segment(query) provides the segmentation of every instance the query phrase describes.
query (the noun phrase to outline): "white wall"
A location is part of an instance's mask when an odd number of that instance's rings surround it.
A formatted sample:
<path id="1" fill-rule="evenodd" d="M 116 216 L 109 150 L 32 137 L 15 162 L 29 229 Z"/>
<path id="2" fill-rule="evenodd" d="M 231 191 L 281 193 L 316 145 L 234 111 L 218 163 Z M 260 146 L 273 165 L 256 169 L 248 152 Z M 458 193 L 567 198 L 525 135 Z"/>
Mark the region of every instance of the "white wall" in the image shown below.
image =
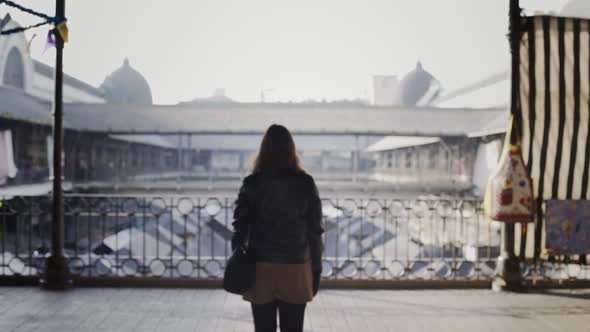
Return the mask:
<path id="1" fill-rule="evenodd" d="M 17 48 L 22 57 L 24 65 L 24 76 L 25 90 L 28 94 L 32 89 L 34 78 L 34 69 L 32 61 L 29 58 L 26 51 L 27 41 L 23 33 L 19 33 L 0 37 L 0 85 L 4 85 L 3 81 L 4 73 L 9 52 L 14 48 Z M 15 28 L 20 26 L 11 20 L 3 29 L 4 30 Z"/>
<path id="2" fill-rule="evenodd" d="M 379 106 L 390 106 L 394 104 L 395 96 L 399 82 L 397 76 L 392 76 L 378 75 L 373 77 L 374 99 L 374 105 Z"/>
<path id="3" fill-rule="evenodd" d="M 488 180 L 492 173 L 497 167 L 499 155 L 499 148 L 501 144 L 501 140 L 495 140 L 488 143 L 480 143 L 477 152 L 474 167 L 473 183 L 475 186 L 474 190 L 475 194 L 483 197 L 487 184 Z"/>

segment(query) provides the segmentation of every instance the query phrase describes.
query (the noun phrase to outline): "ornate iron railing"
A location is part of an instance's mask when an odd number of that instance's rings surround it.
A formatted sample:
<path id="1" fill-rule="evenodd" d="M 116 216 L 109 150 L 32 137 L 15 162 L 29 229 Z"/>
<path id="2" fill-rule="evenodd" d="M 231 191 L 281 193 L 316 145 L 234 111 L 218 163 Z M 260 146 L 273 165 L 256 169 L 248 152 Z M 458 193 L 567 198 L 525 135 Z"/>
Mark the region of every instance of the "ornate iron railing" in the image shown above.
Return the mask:
<path id="1" fill-rule="evenodd" d="M 345 199 L 323 199 L 323 206 L 325 227 L 323 277 L 328 280 L 489 280 L 494 277 L 497 257 L 500 253 L 500 225 L 488 223 L 483 216 L 480 202 L 476 200 L 442 199 L 409 200 L 349 198 Z M 65 196 L 65 249 L 71 273 L 79 277 L 157 277 L 169 279 L 218 279 L 222 276 L 227 259 L 231 252 L 230 244 L 234 198 L 209 198 L 174 196 L 77 195 Z M 45 255 L 49 251 L 51 207 L 50 197 L 17 197 L 4 201 L 0 211 L 0 276 L 38 276 L 43 269 Z M 523 265 L 526 278 L 573 279 L 590 279 L 590 271 L 585 265 L 542 262 L 535 265 Z"/>

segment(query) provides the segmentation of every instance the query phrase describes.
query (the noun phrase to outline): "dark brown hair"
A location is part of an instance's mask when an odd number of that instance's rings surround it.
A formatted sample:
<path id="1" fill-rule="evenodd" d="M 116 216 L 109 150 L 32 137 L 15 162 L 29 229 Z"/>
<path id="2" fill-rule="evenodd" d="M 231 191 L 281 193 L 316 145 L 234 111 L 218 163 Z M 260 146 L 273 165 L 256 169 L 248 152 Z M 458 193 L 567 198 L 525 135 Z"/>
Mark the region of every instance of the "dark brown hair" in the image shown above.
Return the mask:
<path id="1" fill-rule="evenodd" d="M 258 154 L 254 161 L 252 171 L 253 173 L 279 170 L 302 171 L 296 151 L 295 144 L 291 134 L 285 126 L 273 124 L 267 130 L 262 140 Z"/>

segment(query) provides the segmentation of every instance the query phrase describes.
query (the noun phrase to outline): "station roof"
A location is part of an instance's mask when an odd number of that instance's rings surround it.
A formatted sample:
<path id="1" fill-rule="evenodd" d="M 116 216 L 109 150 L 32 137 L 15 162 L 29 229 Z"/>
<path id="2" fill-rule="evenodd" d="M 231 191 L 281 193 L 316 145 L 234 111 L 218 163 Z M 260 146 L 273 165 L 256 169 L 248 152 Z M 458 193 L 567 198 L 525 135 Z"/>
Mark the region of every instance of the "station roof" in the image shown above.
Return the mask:
<path id="1" fill-rule="evenodd" d="M 70 86 L 81 90 L 98 98 L 104 98 L 106 93 L 102 90 L 91 85 L 68 74 L 64 73 L 64 86 Z M 53 80 L 54 71 L 53 67 L 45 64 L 37 60 L 32 60 L 36 73 L 45 77 L 51 80 Z"/>
<path id="2" fill-rule="evenodd" d="M 44 101 L 35 97 L 28 95 L 23 91 L 12 87 L 2 86 L 0 89 L 0 118 L 5 119 L 11 119 L 38 124 L 49 125 L 51 124 L 51 105 Z M 64 126 L 67 126 L 66 121 L 64 121 Z"/>
<path id="3" fill-rule="evenodd" d="M 465 136 L 484 130 L 505 130 L 508 120 L 508 112 L 504 109 L 475 110 L 471 109 L 442 109 L 430 108 L 408 109 L 373 107 L 349 107 L 338 109 L 315 107 L 243 107 L 239 104 L 232 107 L 202 107 L 198 108 L 187 106 L 151 106 L 100 104 L 66 104 L 65 109 L 65 116 L 75 129 L 120 134 L 174 134 L 178 133 L 239 135 L 264 133 L 268 126 L 274 123 L 285 125 L 295 134 L 304 135 L 383 135 L 443 137 L 456 136 Z M 488 128 L 490 123 L 498 123 L 498 128 Z"/>
<path id="4" fill-rule="evenodd" d="M 307 105 L 283 103 L 276 104 L 238 103 L 220 105 L 135 105 L 70 103 L 64 105 L 64 127 L 68 129 L 116 134 L 173 134 L 184 133 L 188 134 L 257 135 L 264 133 L 268 126 L 274 123 L 286 125 L 295 135 L 350 135 L 446 137 L 467 136 L 484 131 L 504 131 L 508 124 L 509 114 L 507 109 L 497 108 L 483 110 L 466 108 L 410 108 L 378 107 L 363 105 L 329 106 L 324 107 L 320 104 Z M 14 89 L 0 87 L 0 118 L 10 118 L 29 122 L 51 124 L 51 105 Z"/>

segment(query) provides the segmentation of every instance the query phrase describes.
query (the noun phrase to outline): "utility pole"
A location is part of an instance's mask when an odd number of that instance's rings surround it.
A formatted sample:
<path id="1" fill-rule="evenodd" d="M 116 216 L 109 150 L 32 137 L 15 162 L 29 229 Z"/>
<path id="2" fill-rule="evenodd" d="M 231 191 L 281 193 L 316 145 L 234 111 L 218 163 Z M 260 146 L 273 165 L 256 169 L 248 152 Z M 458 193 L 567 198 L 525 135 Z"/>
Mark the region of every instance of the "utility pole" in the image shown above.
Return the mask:
<path id="1" fill-rule="evenodd" d="M 497 273 L 498 277 L 493 281 L 492 288 L 497 291 L 503 290 L 516 291 L 523 289 L 523 282 L 520 270 L 520 262 L 516 256 L 514 251 L 515 237 L 515 223 L 503 223 L 503 236 L 501 254 L 497 263 Z M 515 119 L 518 120 L 520 87 L 520 78 L 519 74 L 520 66 L 521 15 L 521 9 L 519 4 L 519 0 L 510 0 L 510 8 L 509 12 L 510 20 L 510 28 L 509 37 L 512 61 L 511 62 L 511 112 Z M 515 137 L 506 137 L 513 143 Z M 515 125 L 520 126 L 519 120 Z M 511 133 L 514 134 L 514 129 Z"/>
<path id="2" fill-rule="evenodd" d="M 53 114 L 53 190 L 51 240 L 51 249 L 50 254 L 46 261 L 46 269 L 41 279 L 41 284 L 44 288 L 51 289 L 67 289 L 71 284 L 67 260 L 63 253 L 64 245 L 64 202 L 62 188 L 62 182 L 63 170 L 62 166 L 63 132 L 63 59 L 64 39 L 58 31 L 58 25 L 61 19 L 65 19 L 65 0 L 56 0 L 56 8 L 55 15 L 57 20 L 54 26 L 54 33 L 56 52 L 56 61 L 54 71 L 54 81 L 55 87 L 54 91 Z"/>

